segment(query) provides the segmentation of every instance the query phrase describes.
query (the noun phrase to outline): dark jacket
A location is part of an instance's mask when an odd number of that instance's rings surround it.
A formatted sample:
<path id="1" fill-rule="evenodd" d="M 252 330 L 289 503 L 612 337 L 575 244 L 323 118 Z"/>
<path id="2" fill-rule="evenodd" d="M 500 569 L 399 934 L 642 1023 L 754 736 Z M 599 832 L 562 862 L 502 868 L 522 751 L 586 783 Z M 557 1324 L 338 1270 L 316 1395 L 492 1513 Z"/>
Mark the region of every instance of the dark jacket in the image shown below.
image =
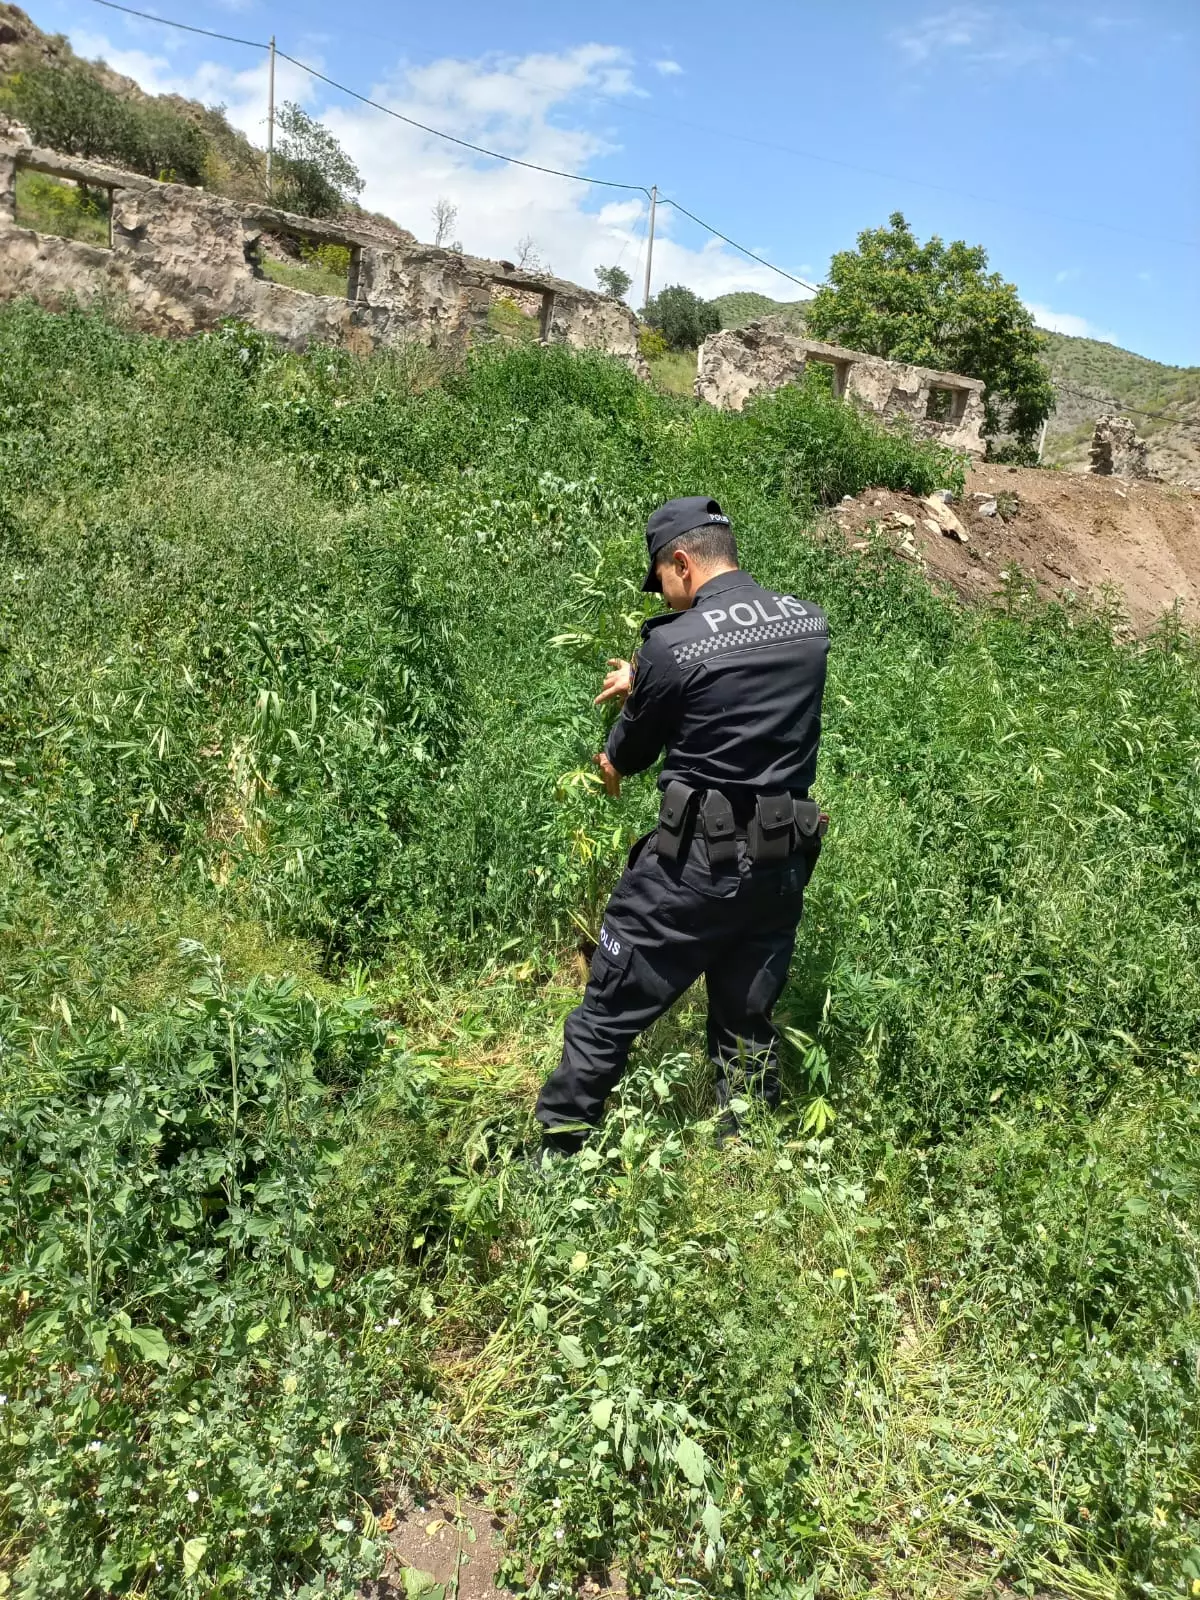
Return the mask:
<path id="1" fill-rule="evenodd" d="M 829 640 L 825 614 L 818 606 L 761 587 L 741 570 L 717 575 L 700 588 L 689 611 L 652 618 L 643 626 L 632 690 L 607 740 L 607 755 L 618 772 L 626 776 L 646 770 L 665 748 L 667 756 L 658 780 L 660 789 L 675 778 L 695 788 L 719 788 L 742 814 L 751 810 L 755 794 L 785 791 L 805 796 L 815 776 Z"/>

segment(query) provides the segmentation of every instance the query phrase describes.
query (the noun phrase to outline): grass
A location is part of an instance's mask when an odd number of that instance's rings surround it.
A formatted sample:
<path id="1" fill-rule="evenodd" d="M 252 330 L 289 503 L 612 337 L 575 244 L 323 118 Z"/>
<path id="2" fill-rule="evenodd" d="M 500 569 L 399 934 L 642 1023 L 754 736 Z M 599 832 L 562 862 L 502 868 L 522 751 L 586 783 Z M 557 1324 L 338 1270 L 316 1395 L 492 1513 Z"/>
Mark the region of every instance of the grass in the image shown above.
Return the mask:
<path id="1" fill-rule="evenodd" d="M 110 223 L 111 203 L 107 191 L 83 188 L 72 182 L 26 169 L 18 169 L 15 184 L 15 214 L 17 224 L 35 231 L 108 248 L 110 244 Z"/>
<path id="2" fill-rule="evenodd" d="M 0 1565 L 14 1595 L 347 1595 L 381 1563 L 383 1509 L 399 1486 L 489 1495 L 507 1518 L 507 1581 L 542 1596 L 611 1561 L 637 1593 L 815 1597 L 1021 1593 L 1167 1599 L 1200 1583 L 1196 878 L 1200 722 L 1195 642 L 1174 625 L 1143 644 L 1123 642 L 1105 615 L 1034 605 L 1016 580 L 996 611 L 960 611 L 879 549 L 856 557 L 820 533 L 819 508 L 874 481 L 926 492 L 962 470 L 951 458 L 801 388 L 721 414 L 642 387 L 619 365 L 552 346 L 487 350 L 437 379 L 421 355 L 287 354 L 242 327 L 183 343 L 131 336 L 94 317 L 0 310 L 0 857 L 0 1483 Z M 790 1033 L 784 1109 L 742 1150 L 714 1149 L 700 999 L 662 1021 L 640 1047 L 603 1131 L 580 1159 L 537 1183 L 512 1156 L 531 1135 L 531 1102 L 579 989 L 576 945 L 656 805 L 648 782 L 608 805 L 590 775 L 597 671 L 637 633 L 645 513 L 663 497 L 702 485 L 730 508 L 751 568 L 828 606 L 835 638 L 819 790 L 834 817 L 780 1015 Z"/>
<path id="3" fill-rule="evenodd" d="M 524 312 L 511 297 L 501 296 L 493 300 L 488 313 L 488 329 L 503 342 L 511 344 L 535 344 L 540 338 L 540 321 L 537 316 Z"/>
<path id="4" fill-rule="evenodd" d="M 667 351 L 667 352 L 650 360 L 649 365 L 653 381 L 666 393 L 691 397 L 694 391 L 697 356 L 696 350 Z"/>
<path id="5" fill-rule="evenodd" d="M 346 298 L 349 286 L 350 252 L 348 247 L 335 245 L 314 246 L 306 244 L 301 247 L 301 257 L 297 260 L 282 260 L 272 256 L 264 256 L 261 261 L 262 274 L 272 281 L 308 293 Z"/>

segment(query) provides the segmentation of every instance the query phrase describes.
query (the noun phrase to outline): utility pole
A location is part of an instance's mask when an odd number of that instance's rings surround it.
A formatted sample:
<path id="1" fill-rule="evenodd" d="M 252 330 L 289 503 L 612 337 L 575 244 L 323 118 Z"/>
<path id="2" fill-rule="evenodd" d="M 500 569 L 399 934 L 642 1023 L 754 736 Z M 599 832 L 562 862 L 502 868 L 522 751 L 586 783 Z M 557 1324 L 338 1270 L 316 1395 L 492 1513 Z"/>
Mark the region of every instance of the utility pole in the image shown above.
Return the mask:
<path id="1" fill-rule="evenodd" d="M 650 297 L 652 258 L 654 239 L 656 207 L 657 203 L 657 187 L 653 186 L 651 192 L 649 218 L 647 253 L 644 283 L 643 310 Z"/>
<path id="2" fill-rule="evenodd" d="M 275 86 L 276 40 L 272 34 L 269 45 L 268 100 L 268 120 L 266 166 L 266 193 L 268 201 L 272 198 L 275 107 Z"/>
<path id="3" fill-rule="evenodd" d="M 1048 424 L 1049 412 L 1043 421 L 1040 433 L 1037 455 L 1037 465 L 1041 465 Z"/>

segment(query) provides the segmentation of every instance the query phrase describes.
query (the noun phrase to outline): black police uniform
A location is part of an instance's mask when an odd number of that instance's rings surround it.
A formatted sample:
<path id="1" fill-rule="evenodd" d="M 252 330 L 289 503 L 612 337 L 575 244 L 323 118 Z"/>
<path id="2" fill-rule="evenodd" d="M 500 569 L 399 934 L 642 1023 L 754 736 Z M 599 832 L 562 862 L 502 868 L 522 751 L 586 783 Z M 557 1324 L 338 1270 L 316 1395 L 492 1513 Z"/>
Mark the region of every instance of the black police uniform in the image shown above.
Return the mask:
<path id="1" fill-rule="evenodd" d="M 778 1101 L 777 1036 L 769 1018 L 787 977 L 807 884 L 820 847 L 816 806 L 795 806 L 805 831 L 793 825 L 792 803 L 806 800 L 815 774 L 829 640 L 825 615 L 818 606 L 761 587 L 745 571 L 722 572 L 699 588 L 690 610 L 653 618 L 644 625 L 632 689 L 606 743 L 609 760 L 623 777 L 643 771 L 666 749 L 659 785 L 665 794 L 659 829 L 637 841 L 605 913 L 584 999 L 566 1021 L 561 1062 L 542 1087 L 536 1113 L 552 1143 L 573 1147 L 568 1128 L 599 1123 L 606 1098 L 622 1075 L 632 1043 L 703 973 L 708 991 L 708 1050 L 716 1070 L 718 1104 L 725 1105 L 744 1074 L 770 1105 Z M 776 821 L 787 820 L 768 851 L 758 801 L 770 796 Z M 727 522 L 715 501 L 695 497 L 673 506 L 713 508 L 702 520 Z M 649 588 L 657 586 L 651 518 Z"/>

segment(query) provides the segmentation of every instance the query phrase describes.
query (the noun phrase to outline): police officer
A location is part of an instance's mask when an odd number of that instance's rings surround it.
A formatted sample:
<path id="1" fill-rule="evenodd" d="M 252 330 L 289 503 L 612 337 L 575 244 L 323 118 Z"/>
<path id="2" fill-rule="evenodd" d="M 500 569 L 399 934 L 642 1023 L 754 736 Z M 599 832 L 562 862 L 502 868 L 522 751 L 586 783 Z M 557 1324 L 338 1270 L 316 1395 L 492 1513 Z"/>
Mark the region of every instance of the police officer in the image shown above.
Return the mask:
<path id="1" fill-rule="evenodd" d="M 615 660 L 597 702 L 619 698 L 623 707 L 598 761 L 609 795 L 619 795 L 622 778 L 641 772 L 666 752 L 658 783 L 662 797 L 657 829 L 636 842 L 606 910 L 583 1001 L 566 1021 L 561 1061 L 542 1087 L 536 1110 L 549 1149 L 574 1152 L 601 1118 L 606 1098 L 620 1080 L 633 1042 L 703 973 L 708 994 L 708 1049 L 715 1068 L 718 1105 L 725 1108 L 741 1080 L 774 1106 L 779 1096 L 777 1036 L 769 1018 L 786 979 L 807 884 L 820 850 L 824 819 L 809 794 L 816 766 L 828 647 L 827 618 L 818 606 L 760 586 L 740 568 L 730 521 L 713 498 L 694 496 L 671 500 L 651 515 L 646 532 L 650 566 L 642 589 L 662 593 L 671 611 L 646 621 L 635 665 Z M 736 1117 L 726 1108 L 718 1123 L 719 1135 L 736 1131 Z"/>

